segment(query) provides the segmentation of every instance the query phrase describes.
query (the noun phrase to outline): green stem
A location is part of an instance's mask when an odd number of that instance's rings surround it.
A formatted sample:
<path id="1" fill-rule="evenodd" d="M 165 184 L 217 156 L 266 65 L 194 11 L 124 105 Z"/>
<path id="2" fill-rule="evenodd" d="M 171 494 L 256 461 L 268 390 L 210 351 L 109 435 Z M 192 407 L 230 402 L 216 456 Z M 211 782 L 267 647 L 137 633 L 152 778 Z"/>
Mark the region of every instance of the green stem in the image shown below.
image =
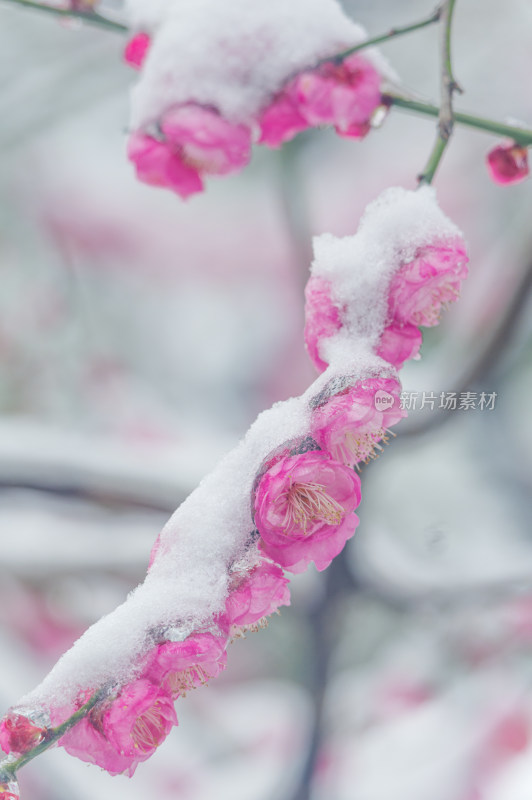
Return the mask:
<path id="1" fill-rule="evenodd" d="M 341 61 L 347 57 L 365 48 L 388 40 L 423 28 L 435 23 L 440 19 L 441 13 L 441 9 L 439 6 L 430 16 L 416 23 L 401 27 L 393 28 L 386 33 L 368 39 L 346 50 L 324 59 L 318 63 L 323 63 L 327 61 Z"/>
<path id="2" fill-rule="evenodd" d="M 418 179 L 420 185 L 424 183 L 431 184 L 452 134 L 454 125 L 453 94 L 458 87 L 453 76 L 451 57 L 451 24 L 456 0 L 443 0 L 440 10 L 442 27 L 441 46 L 441 102 L 438 117 L 438 135 L 427 164 Z"/>
<path id="3" fill-rule="evenodd" d="M 69 18 L 78 18 L 88 23 L 114 31 L 123 32 L 128 30 L 127 26 L 117 22 L 115 22 L 100 15 L 95 12 L 88 12 L 59 8 L 52 6 L 42 4 L 34 0 L 3 0 L 3 2 L 9 2 L 29 8 L 52 14 L 58 17 Z"/>
<path id="4" fill-rule="evenodd" d="M 94 694 L 89 701 L 79 708 L 75 713 L 59 726 L 48 730 L 44 740 L 14 761 L 5 760 L 0 763 L 0 776 L 3 774 L 11 778 L 14 778 L 18 770 L 25 766 L 28 762 L 48 749 L 53 745 L 69 730 L 87 714 L 106 694 L 106 690 L 102 689 Z"/>
<path id="5" fill-rule="evenodd" d="M 454 112 L 454 121 L 459 124 L 512 139 L 519 145 L 527 147 L 532 146 L 532 130 L 509 125 L 493 120 L 465 113 Z M 438 106 L 426 102 L 415 100 L 393 93 L 384 93 L 383 98 L 386 105 L 393 106 L 418 113 L 422 115 L 435 118 L 439 117 L 440 110 Z"/>

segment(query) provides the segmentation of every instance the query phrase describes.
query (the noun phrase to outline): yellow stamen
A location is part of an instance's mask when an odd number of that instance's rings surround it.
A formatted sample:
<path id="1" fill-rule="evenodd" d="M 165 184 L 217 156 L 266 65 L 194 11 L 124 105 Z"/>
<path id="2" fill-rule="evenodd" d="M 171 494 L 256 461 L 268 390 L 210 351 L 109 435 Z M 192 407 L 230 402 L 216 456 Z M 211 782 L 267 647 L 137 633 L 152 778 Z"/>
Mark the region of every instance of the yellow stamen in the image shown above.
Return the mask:
<path id="1" fill-rule="evenodd" d="M 310 482 L 294 483 L 281 495 L 286 497 L 286 512 L 283 524 L 285 532 L 294 526 L 300 527 L 306 536 L 309 523 L 320 520 L 330 525 L 339 525 L 342 521 L 345 512 L 342 506 L 327 493 L 324 485 Z"/>

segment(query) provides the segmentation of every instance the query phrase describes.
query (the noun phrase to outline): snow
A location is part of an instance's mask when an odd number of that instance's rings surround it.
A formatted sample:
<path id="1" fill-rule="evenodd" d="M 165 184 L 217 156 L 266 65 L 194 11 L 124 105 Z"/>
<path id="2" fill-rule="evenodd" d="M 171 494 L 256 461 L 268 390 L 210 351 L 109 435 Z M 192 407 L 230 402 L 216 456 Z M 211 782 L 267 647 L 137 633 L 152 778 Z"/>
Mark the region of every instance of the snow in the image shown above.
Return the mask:
<path id="1" fill-rule="evenodd" d="M 131 27 L 147 29 L 155 33 L 139 82 L 132 92 L 131 124 L 133 128 L 152 124 L 170 107 L 179 103 L 194 102 L 217 108 L 223 116 L 234 122 L 248 122 L 286 82 L 292 75 L 367 38 L 364 29 L 349 19 L 335 0 L 279 0 L 257 3 L 250 0 L 232 0 L 222 3 L 217 0 L 181 0 L 152 3 L 130 0 L 127 7 Z M 369 48 L 364 55 L 391 78 L 396 77 L 379 54 Z"/>
<path id="2" fill-rule="evenodd" d="M 373 349 L 384 328 L 387 311 L 387 287 L 400 262 L 405 263 L 413 258 L 417 249 L 430 243 L 447 241 L 461 234 L 458 228 L 446 217 L 438 206 L 433 187 L 426 186 L 414 191 L 392 186 L 368 206 L 354 235 L 340 238 L 325 234 L 314 240 L 314 260 L 311 274 L 325 278 L 332 283 L 332 300 L 342 311 L 343 321 L 347 329 L 322 344 L 324 355 L 330 362 L 344 363 L 346 344 L 355 340 L 361 349 L 365 339 L 367 352 Z"/>

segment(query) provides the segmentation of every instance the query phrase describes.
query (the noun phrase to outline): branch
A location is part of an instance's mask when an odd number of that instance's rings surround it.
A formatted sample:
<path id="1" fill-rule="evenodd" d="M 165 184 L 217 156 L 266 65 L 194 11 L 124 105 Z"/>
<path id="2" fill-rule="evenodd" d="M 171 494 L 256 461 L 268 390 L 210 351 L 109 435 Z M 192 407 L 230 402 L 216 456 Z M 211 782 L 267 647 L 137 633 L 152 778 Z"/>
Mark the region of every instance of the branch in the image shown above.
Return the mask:
<path id="1" fill-rule="evenodd" d="M 124 32 L 128 31 L 128 27 L 118 22 L 109 19 L 95 12 L 88 12 L 72 9 L 59 8 L 55 6 L 40 3 L 35 0 L 2 0 L 2 2 L 13 3 L 28 8 L 52 14 L 56 16 L 69 19 L 76 18 L 93 25 L 117 32 Z"/>
<path id="2" fill-rule="evenodd" d="M 442 10 L 440 6 L 428 17 L 419 22 L 410 24 L 402 27 L 392 28 L 386 33 L 378 35 L 330 57 L 320 60 L 317 65 L 332 60 L 337 61 L 341 61 L 353 54 L 363 49 L 368 47 L 426 27 L 439 21 L 441 17 Z"/>
<path id="3" fill-rule="evenodd" d="M 527 147 L 532 146 L 532 130 L 505 124 L 498 121 L 460 112 L 454 112 L 454 122 L 483 131 L 510 138 L 520 145 Z M 382 97 L 385 104 L 431 117 L 439 117 L 440 111 L 438 106 L 423 101 L 415 100 L 405 96 L 390 92 L 385 92 Z"/>
<path id="4" fill-rule="evenodd" d="M 440 8 L 442 25 L 441 32 L 441 103 L 438 118 L 438 135 L 426 167 L 418 178 L 419 184 L 431 184 L 444 153 L 453 131 L 454 123 L 454 117 L 452 100 L 454 91 L 459 88 L 453 77 L 450 52 L 451 30 L 452 17 L 456 0 L 444 0 Z"/>

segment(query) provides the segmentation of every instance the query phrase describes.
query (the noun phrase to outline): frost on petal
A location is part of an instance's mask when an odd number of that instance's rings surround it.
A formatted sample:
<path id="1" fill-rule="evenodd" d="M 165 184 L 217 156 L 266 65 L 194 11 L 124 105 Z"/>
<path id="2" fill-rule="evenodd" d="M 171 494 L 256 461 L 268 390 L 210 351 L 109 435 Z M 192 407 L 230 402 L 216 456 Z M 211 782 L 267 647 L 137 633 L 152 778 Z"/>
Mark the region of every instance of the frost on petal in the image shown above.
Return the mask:
<path id="1" fill-rule="evenodd" d="M 321 356 L 320 349 L 321 342 L 333 335 L 342 327 L 339 308 L 331 300 L 331 286 L 330 282 L 318 276 L 311 276 L 305 289 L 305 324 L 304 335 L 307 351 L 316 369 L 321 372 L 327 368 L 328 364 Z"/>
<path id="2" fill-rule="evenodd" d="M 150 46 L 151 40 L 150 36 L 146 33 L 141 32 L 132 37 L 127 43 L 124 52 L 124 59 L 127 64 L 136 69 L 141 69 Z"/>
<path id="3" fill-rule="evenodd" d="M 184 163 L 201 174 L 214 174 L 223 175 L 240 169 L 249 162 L 251 149 L 251 132 L 247 126 L 231 124 L 215 111 L 193 104 L 174 107 L 165 113 L 161 122 L 161 129 L 172 149 L 178 150 Z"/>
<path id="4" fill-rule="evenodd" d="M 159 685 L 174 698 L 184 694 L 199 685 L 206 684 L 208 680 L 217 676 L 226 666 L 226 649 L 227 640 L 225 636 L 215 636 L 209 633 L 199 633 L 191 635 L 182 641 L 168 641 L 159 645 L 153 650 L 143 671 L 143 675 L 151 681 Z"/>
<path id="5" fill-rule="evenodd" d="M 517 183 L 525 179 L 529 175 L 528 154 L 528 149 L 513 142 L 505 145 L 498 145 L 489 152 L 486 158 L 486 163 L 490 176 L 494 182 L 503 185 L 507 185 Z"/>
<path id="6" fill-rule="evenodd" d="M 160 141 L 148 135 L 140 133 L 133 133 L 130 137 L 128 144 L 128 158 L 135 164 L 137 176 L 141 181 L 150 185 L 170 188 L 185 199 L 191 195 L 203 191 L 203 182 L 197 170 L 184 162 L 182 156 L 176 152 L 165 142 Z"/>
<path id="7" fill-rule="evenodd" d="M 382 448 L 380 442 L 388 443 L 389 428 L 406 416 L 406 412 L 400 408 L 400 383 L 392 378 L 373 378 L 361 381 L 337 394 L 313 412 L 312 434 L 320 446 L 336 460 L 351 467 L 375 457 Z"/>
<path id="8" fill-rule="evenodd" d="M 313 451 L 282 459 L 263 474 L 257 487 L 255 498 L 255 521 L 261 537 L 260 546 L 264 553 L 289 571 L 301 571 L 313 560 L 318 569 L 324 569 L 344 546 L 346 540 L 354 533 L 353 512 L 360 502 L 360 480 L 354 472 L 325 453 Z"/>

